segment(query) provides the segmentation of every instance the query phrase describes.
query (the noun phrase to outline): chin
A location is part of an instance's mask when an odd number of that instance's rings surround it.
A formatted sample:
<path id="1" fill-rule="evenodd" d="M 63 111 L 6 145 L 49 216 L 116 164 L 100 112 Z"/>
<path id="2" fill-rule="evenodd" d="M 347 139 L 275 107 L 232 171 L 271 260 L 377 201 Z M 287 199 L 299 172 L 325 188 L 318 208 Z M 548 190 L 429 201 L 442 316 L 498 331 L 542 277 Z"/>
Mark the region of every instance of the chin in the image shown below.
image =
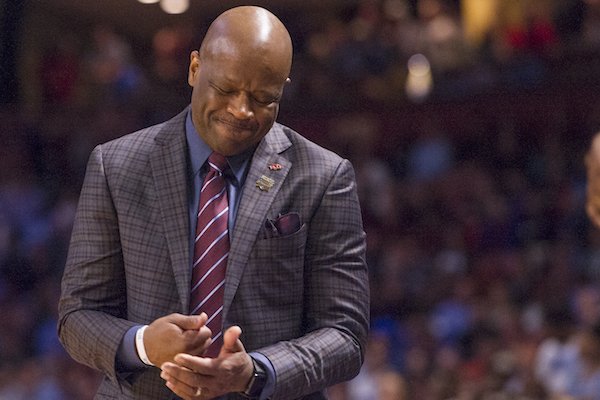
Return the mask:
<path id="1" fill-rule="evenodd" d="M 220 153 L 225 156 L 233 156 L 241 153 L 247 150 L 251 145 L 245 142 L 229 141 L 225 143 L 222 142 L 217 144 L 218 149 L 216 151 Z"/>

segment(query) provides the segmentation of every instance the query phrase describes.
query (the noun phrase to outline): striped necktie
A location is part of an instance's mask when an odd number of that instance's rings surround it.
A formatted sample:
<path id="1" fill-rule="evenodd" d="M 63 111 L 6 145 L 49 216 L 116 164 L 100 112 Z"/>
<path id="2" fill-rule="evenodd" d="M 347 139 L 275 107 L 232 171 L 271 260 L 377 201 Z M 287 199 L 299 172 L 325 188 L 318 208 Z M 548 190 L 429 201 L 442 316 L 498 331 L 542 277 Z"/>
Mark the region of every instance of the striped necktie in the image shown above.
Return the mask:
<path id="1" fill-rule="evenodd" d="M 228 216 L 229 212 L 228 199 L 225 181 L 223 174 L 228 166 L 225 157 L 213 151 L 208 160 L 209 170 L 204 180 L 200 193 L 199 207 L 194 249 L 190 306 L 190 314 L 198 314 L 204 311 L 208 316 L 207 324 L 213 335 L 213 342 L 204 355 L 216 358 L 222 345 L 222 316 L 225 274 L 229 249 Z"/>

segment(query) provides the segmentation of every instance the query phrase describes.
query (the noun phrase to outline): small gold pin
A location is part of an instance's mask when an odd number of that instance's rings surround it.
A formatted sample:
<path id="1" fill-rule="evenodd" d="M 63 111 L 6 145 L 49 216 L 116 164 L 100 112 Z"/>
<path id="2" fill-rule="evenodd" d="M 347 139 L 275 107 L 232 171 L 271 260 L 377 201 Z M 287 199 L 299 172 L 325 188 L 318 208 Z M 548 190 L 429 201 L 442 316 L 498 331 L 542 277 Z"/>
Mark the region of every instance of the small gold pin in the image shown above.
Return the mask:
<path id="1" fill-rule="evenodd" d="M 275 181 L 272 179 L 264 175 L 262 175 L 256 182 L 256 186 L 262 191 L 268 191 L 274 185 Z"/>
<path id="2" fill-rule="evenodd" d="M 281 164 L 277 163 L 271 163 L 273 164 L 269 164 L 268 168 L 272 171 L 278 171 L 282 169 L 283 168 Z"/>

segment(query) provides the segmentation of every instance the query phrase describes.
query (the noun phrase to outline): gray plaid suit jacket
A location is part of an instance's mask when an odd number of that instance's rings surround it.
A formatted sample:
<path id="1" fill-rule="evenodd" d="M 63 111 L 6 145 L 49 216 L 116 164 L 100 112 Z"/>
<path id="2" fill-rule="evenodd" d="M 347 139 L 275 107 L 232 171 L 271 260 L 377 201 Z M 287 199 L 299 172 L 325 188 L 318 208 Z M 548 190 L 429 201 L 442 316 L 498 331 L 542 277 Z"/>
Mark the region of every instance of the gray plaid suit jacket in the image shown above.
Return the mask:
<path id="1" fill-rule="evenodd" d="M 323 399 L 325 387 L 354 376 L 360 370 L 368 327 L 369 298 L 364 234 L 352 167 L 348 161 L 312 143 L 284 125 L 275 124 L 256 149 L 241 195 L 228 263 L 224 303 L 224 326 L 238 324 L 243 330 L 242 341 L 248 351 L 257 351 L 270 358 L 276 373 L 276 386 L 272 399 Z M 128 329 L 174 312 L 187 313 L 191 276 L 188 203 L 188 187 L 184 112 L 168 121 L 96 147 L 90 157 L 80 198 L 63 279 L 59 311 L 59 337 L 73 358 L 102 372 L 105 377 L 96 395 L 97 399 L 170 399 L 175 397 L 164 384 L 156 367 L 125 375 L 115 371 L 115 356 L 123 336 Z M 299 212 L 303 223 L 299 230 L 289 235 L 264 238 L 265 220 L 289 212 Z M 264 175 L 275 181 L 270 190 L 260 190 L 255 183 Z M 267 168 L 274 162 L 283 166 L 280 170 Z M 226 398 L 239 398 L 234 393 Z"/>

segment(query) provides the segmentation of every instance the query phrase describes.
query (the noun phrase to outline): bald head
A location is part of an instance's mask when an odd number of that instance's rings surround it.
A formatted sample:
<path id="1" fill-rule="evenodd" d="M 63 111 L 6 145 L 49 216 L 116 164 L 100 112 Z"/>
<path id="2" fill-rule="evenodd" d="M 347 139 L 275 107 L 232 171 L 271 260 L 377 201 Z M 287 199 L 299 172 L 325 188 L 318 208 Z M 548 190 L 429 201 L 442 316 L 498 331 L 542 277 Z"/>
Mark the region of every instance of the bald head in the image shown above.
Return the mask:
<path id="1" fill-rule="evenodd" d="M 289 81 L 292 56 L 292 47 L 290 35 L 280 20 L 267 10 L 259 7 L 244 6 L 233 8 L 220 15 L 210 26 L 202 43 L 200 50 L 191 52 L 188 82 L 192 87 L 191 110 L 193 123 L 201 139 L 214 151 L 226 156 L 238 154 L 256 147 L 271 129 L 276 120 L 284 88 Z"/>
<path id="2" fill-rule="evenodd" d="M 255 6 L 240 6 L 226 11 L 216 18 L 209 28 L 200 47 L 200 57 L 205 59 L 213 57 L 240 57 L 247 59 L 249 63 L 258 61 L 270 68 L 275 73 L 283 73 L 287 79 L 291 66 L 293 49 L 289 33 L 281 21 L 274 15 L 266 9 Z"/>

